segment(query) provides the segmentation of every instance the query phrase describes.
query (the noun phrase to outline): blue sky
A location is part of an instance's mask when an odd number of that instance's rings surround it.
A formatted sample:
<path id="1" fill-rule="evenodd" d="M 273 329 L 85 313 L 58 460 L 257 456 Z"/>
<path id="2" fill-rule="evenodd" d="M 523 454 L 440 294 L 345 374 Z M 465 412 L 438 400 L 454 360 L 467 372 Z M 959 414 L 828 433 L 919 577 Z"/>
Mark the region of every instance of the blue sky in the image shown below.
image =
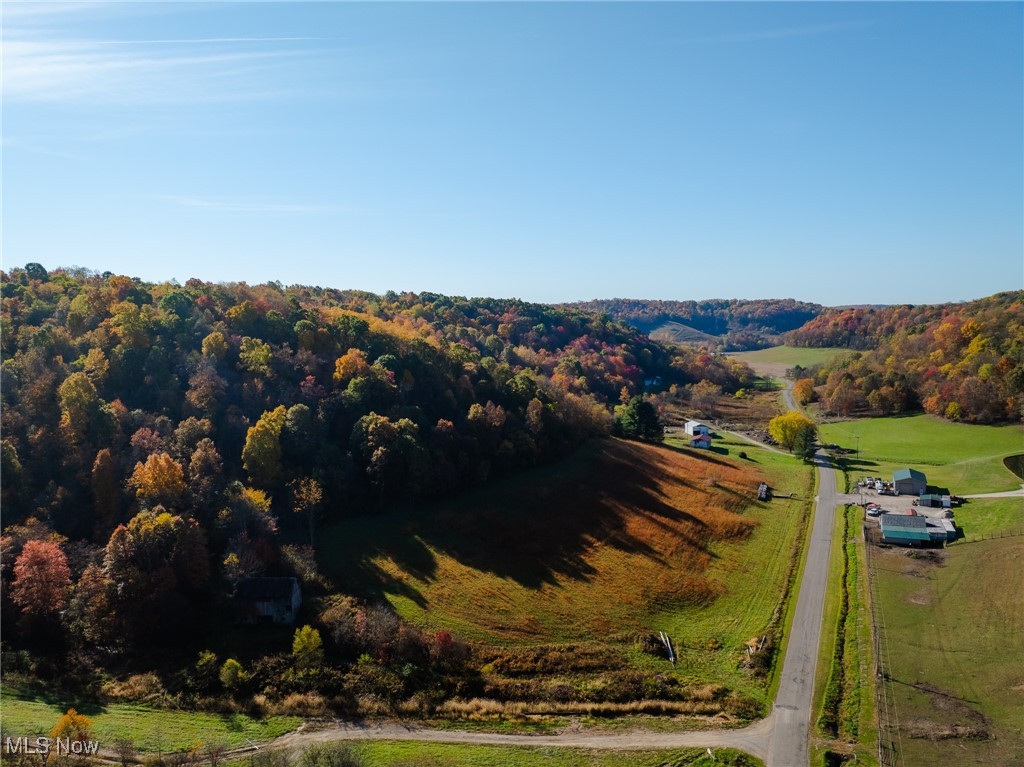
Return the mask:
<path id="1" fill-rule="evenodd" d="M 1024 286 L 1024 78 L 1022 4 L 762 3 L 550 4 L 160 3 L 8 3 L 3 4 L 3 261 L 6 268 L 34 261 L 162 279 L 299 283 L 373 290 L 425 290 L 464 295 L 514 296 L 545 302 L 617 296 L 672 299 L 790 297 L 826 303 L 920 303 L 967 299 Z"/>

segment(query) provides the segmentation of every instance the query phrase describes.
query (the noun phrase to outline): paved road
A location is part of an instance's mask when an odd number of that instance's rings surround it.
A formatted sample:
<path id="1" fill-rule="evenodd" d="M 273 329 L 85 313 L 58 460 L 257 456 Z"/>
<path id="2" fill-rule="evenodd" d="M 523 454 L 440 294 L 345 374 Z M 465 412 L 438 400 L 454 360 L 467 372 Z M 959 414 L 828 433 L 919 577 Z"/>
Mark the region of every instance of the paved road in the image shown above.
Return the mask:
<path id="1" fill-rule="evenodd" d="M 807 557 L 782 670 L 780 684 L 773 710 L 774 724 L 767 761 L 767 767 L 804 767 L 809 764 L 809 729 L 812 716 L 813 688 L 824 606 L 836 495 L 835 474 L 826 456 L 820 452 L 815 458 L 818 474 L 818 492 L 807 551 Z"/>
<path id="2" fill-rule="evenodd" d="M 382 739 L 467 744 L 554 746 L 613 750 L 693 747 L 730 747 L 740 749 L 765 760 L 767 767 L 809 767 L 809 738 L 815 670 L 821 630 L 834 509 L 836 502 L 835 476 L 825 456 L 820 453 L 816 458 L 819 491 L 807 548 L 807 559 L 800 586 L 776 701 L 768 717 L 742 729 L 665 733 L 636 731 L 624 733 L 565 732 L 555 735 L 525 735 L 429 729 L 397 723 L 365 723 L 338 722 L 316 729 L 295 731 L 274 741 L 272 747 L 297 748 L 313 743 L 346 740 Z"/>
<path id="3" fill-rule="evenodd" d="M 974 498 L 980 499 L 987 498 L 998 498 L 1017 497 L 1024 496 L 1024 485 L 1021 490 L 1010 491 L 976 494 L 969 494 L 960 497 L 971 499 Z"/>
<path id="4" fill-rule="evenodd" d="M 782 395 L 784 403 L 789 410 L 798 410 L 793 395 L 793 382 L 785 378 L 779 379 L 782 384 Z"/>

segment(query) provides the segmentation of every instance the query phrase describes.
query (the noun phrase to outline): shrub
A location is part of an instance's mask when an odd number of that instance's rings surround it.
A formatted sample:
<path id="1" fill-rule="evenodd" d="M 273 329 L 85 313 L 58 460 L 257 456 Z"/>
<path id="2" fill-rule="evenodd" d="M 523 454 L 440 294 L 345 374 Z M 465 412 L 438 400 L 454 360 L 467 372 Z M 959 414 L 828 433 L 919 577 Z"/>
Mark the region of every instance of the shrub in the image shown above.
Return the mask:
<path id="1" fill-rule="evenodd" d="M 366 764 L 361 757 L 348 744 L 315 744 L 305 747 L 298 758 L 298 767 L 362 767 Z"/>
<path id="2" fill-rule="evenodd" d="M 225 689 L 229 692 L 233 693 L 239 690 L 248 679 L 248 675 L 240 663 L 236 660 L 228 658 L 221 668 L 219 675 L 220 680 Z"/>
<path id="3" fill-rule="evenodd" d="M 326 701 L 319 695 L 315 693 L 291 693 L 285 697 L 277 707 L 276 714 L 281 715 L 307 717 L 319 717 L 326 716 L 328 712 Z"/>
<path id="4" fill-rule="evenodd" d="M 145 673 L 131 676 L 121 681 L 112 681 L 104 684 L 101 689 L 103 695 L 113 700 L 118 700 L 138 702 L 156 702 L 165 697 L 166 692 L 158 676 L 152 673 Z"/>
<path id="5" fill-rule="evenodd" d="M 322 664 L 324 655 L 321 636 L 318 630 L 306 625 L 296 630 L 293 638 L 292 653 L 296 667 L 300 669 L 308 669 L 316 667 Z"/>

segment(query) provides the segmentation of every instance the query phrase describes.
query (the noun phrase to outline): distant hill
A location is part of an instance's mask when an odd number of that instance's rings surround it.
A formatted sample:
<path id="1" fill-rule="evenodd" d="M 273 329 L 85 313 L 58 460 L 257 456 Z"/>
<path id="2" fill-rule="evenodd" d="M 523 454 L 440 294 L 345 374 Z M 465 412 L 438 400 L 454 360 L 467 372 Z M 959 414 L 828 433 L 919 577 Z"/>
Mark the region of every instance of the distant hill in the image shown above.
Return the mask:
<path id="1" fill-rule="evenodd" d="M 668 301 L 615 298 L 574 303 L 571 307 L 607 314 L 616 319 L 626 322 L 660 340 L 681 344 L 697 344 L 717 347 L 727 351 L 737 351 L 761 348 L 778 344 L 782 334 L 799 328 L 825 311 L 824 306 L 787 299 L 713 299 L 698 301 Z"/>
<path id="2" fill-rule="evenodd" d="M 652 339 L 666 343 L 681 344 L 696 344 L 713 345 L 718 341 L 717 337 L 677 322 L 670 321 L 650 331 L 649 335 Z"/>

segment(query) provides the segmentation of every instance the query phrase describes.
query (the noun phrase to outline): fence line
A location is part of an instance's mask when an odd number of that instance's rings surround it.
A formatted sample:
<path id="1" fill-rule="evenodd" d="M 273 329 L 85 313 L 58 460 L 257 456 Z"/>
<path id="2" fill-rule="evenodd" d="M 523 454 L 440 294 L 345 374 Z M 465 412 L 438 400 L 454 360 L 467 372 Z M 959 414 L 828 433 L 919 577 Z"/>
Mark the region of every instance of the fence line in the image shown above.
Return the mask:
<path id="1" fill-rule="evenodd" d="M 978 534 L 968 537 L 966 535 L 962 538 L 950 542 L 949 545 L 980 542 L 1015 537 L 1024 536 L 1024 529 L 1016 530 L 1003 530 L 996 533 Z"/>
<path id="2" fill-rule="evenodd" d="M 876 708 L 879 723 L 877 743 L 879 763 L 883 767 L 904 767 L 902 756 L 901 737 L 894 688 L 887 661 L 888 643 L 878 589 L 873 571 L 872 554 L 873 546 L 868 539 L 868 528 L 864 525 L 865 559 L 869 589 L 876 678 L 875 696 Z"/>

